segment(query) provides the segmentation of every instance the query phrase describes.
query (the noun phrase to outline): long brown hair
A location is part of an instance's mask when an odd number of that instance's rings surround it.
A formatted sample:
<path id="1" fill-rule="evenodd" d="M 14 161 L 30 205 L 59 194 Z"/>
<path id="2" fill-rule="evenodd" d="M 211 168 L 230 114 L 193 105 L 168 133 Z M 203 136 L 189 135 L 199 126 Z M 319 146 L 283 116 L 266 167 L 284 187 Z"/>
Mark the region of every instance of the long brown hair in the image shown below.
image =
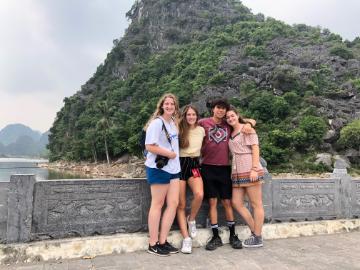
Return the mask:
<path id="1" fill-rule="evenodd" d="M 151 122 L 151 121 L 160 116 L 164 114 L 164 112 L 163 108 L 162 108 L 166 98 L 170 98 L 173 99 L 175 106 L 175 111 L 172 117 L 172 118 L 177 126 L 179 114 L 179 103 L 177 98 L 174 94 L 170 93 L 165 93 L 159 100 L 157 104 L 155 112 L 152 115 L 149 119 L 145 126 L 144 125 L 144 130 L 146 130 L 149 125 Z"/>
<path id="2" fill-rule="evenodd" d="M 197 109 L 193 105 L 189 104 L 190 105 L 186 105 L 182 111 L 179 124 L 179 144 L 180 148 L 187 148 L 189 145 L 189 134 L 190 126 L 187 121 L 186 116 L 187 113 L 189 109 L 195 110 L 194 111 L 195 113 L 197 118 L 195 124 L 196 125 L 197 125 L 199 118 L 199 113 Z"/>
<path id="3" fill-rule="evenodd" d="M 245 124 L 250 123 L 252 125 L 249 121 L 245 120 L 241 114 L 240 116 L 240 114 L 235 107 L 231 105 L 229 109 L 228 109 L 226 113 L 231 112 L 229 111 L 233 111 L 238 117 L 239 121 L 239 123 Z M 232 130 L 232 127 L 231 128 Z"/>

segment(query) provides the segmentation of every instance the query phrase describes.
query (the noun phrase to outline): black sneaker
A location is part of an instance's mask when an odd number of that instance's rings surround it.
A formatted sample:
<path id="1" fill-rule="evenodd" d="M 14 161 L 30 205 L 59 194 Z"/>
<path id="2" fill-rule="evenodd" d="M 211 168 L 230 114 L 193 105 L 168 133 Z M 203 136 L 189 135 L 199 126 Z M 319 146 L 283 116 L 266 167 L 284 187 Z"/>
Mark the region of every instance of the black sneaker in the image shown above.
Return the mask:
<path id="1" fill-rule="evenodd" d="M 242 249 L 243 246 L 242 245 L 241 239 L 240 241 L 237 235 L 230 235 L 229 242 L 232 247 L 232 248 L 237 249 Z"/>
<path id="2" fill-rule="evenodd" d="M 170 242 L 165 241 L 165 243 L 161 245 L 159 246 L 161 246 L 171 254 L 175 254 L 179 252 L 179 249 L 176 248 L 169 243 Z"/>
<path id="3" fill-rule="evenodd" d="M 223 245 L 221 238 L 218 236 L 213 236 L 210 241 L 206 244 L 206 250 L 210 250 L 210 251 L 214 250 L 219 247 Z"/>
<path id="4" fill-rule="evenodd" d="M 149 246 L 149 247 L 147 251 L 148 253 L 153 254 L 159 256 L 169 256 L 170 254 L 168 250 L 163 247 L 163 245 L 159 245 L 159 243 L 156 243 L 154 246 L 150 246 L 150 243 Z"/>

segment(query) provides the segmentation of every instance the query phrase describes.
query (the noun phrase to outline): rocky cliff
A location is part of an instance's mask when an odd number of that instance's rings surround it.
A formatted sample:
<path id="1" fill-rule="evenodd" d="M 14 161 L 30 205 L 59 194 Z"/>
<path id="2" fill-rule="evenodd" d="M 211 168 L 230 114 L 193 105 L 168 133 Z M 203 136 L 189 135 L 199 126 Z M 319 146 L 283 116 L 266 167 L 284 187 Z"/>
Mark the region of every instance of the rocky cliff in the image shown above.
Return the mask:
<path id="1" fill-rule="evenodd" d="M 257 119 L 264 157 L 269 161 L 269 168 L 294 169 L 326 170 L 326 166 L 313 165 L 317 153 L 326 152 L 332 154 L 348 151 L 339 142 L 340 133 L 343 127 L 359 118 L 360 106 L 360 39 L 344 42 L 341 37 L 328 30 L 301 25 L 290 26 L 261 14 L 255 15 L 238 0 L 195 0 L 191 1 L 144 0 L 136 2 L 127 15 L 132 22 L 121 40 L 114 40 L 114 47 L 89 81 L 73 96 L 64 100 L 65 104 L 59 113 L 51 131 L 49 147 L 52 159 L 91 160 L 105 159 L 107 152 L 110 158 L 115 158 L 127 152 L 138 153 L 138 138 L 140 130 L 152 111 L 159 96 L 169 91 L 178 95 L 182 105 L 191 102 L 195 103 L 203 114 L 207 114 L 206 101 L 213 96 L 226 96 L 245 116 Z M 355 145 L 352 150 L 353 163 L 358 163 L 359 149 Z"/>

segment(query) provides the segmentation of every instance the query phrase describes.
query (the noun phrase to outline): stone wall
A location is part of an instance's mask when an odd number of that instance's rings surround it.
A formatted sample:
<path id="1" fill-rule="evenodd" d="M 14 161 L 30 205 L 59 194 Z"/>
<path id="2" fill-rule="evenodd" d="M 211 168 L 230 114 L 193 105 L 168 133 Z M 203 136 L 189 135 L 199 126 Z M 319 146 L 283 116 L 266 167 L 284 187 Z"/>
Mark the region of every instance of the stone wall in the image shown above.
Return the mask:
<path id="1" fill-rule="evenodd" d="M 6 238 L 7 226 L 8 206 L 8 194 L 10 183 L 6 182 L 0 182 L 0 243 L 4 242 Z"/>
<path id="2" fill-rule="evenodd" d="M 0 183 L 0 239 L 9 243 L 14 242 L 26 242 L 36 240 L 128 232 L 147 231 L 147 217 L 150 201 L 150 189 L 145 179 L 119 179 L 99 180 L 95 179 L 79 180 L 63 180 L 35 181 L 35 177 L 30 175 L 16 175 L 11 177 L 10 183 Z M 266 222 L 275 222 L 348 218 L 360 217 L 360 180 L 352 180 L 344 169 L 334 171 L 330 179 L 272 179 L 270 174 L 265 174 L 265 183 L 263 187 L 263 197 Z M 208 223 L 208 203 L 204 201 L 197 218 L 198 227 L 206 227 Z M 225 218 L 222 208 L 219 204 L 219 218 L 220 224 L 224 225 Z M 189 191 L 188 202 L 190 208 L 191 193 Z M 242 223 L 241 217 L 236 216 L 238 223 Z"/>

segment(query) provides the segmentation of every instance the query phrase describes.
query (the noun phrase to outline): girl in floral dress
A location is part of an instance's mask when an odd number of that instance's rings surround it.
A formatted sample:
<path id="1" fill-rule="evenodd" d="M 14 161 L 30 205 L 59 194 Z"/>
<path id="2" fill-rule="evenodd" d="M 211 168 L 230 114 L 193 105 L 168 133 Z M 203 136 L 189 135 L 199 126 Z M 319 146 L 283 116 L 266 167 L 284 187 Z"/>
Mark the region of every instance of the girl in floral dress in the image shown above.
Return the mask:
<path id="1" fill-rule="evenodd" d="M 257 133 L 252 133 L 248 134 L 241 131 L 247 122 L 238 114 L 234 107 L 229 109 L 226 114 L 227 123 L 232 127 L 231 137 L 229 141 L 229 146 L 232 156 L 232 174 L 231 176 L 233 185 L 232 194 L 232 203 L 233 207 L 243 218 L 251 230 L 251 236 L 243 242 L 243 247 L 263 247 L 262 232 L 262 228 L 264 220 L 264 212 L 262 200 L 262 186 L 264 171 L 259 160 L 259 145 Z M 247 195 L 253 210 L 253 216 L 244 204 L 245 195 Z"/>

